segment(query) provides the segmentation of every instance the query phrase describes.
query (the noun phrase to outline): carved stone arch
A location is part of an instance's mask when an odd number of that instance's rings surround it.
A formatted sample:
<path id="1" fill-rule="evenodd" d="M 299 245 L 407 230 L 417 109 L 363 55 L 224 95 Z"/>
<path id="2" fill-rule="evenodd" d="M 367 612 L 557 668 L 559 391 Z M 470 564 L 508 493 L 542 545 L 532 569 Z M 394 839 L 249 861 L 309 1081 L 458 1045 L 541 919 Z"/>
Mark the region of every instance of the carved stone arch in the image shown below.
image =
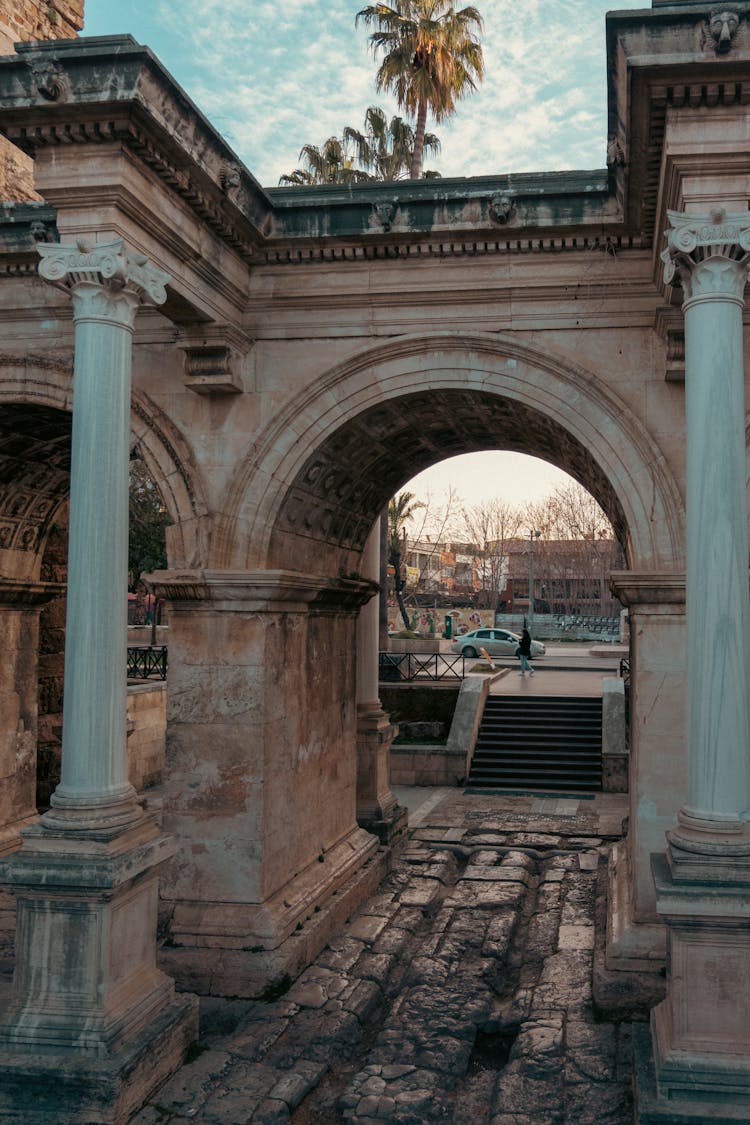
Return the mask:
<path id="1" fill-rule="evenodd" d="M 541 457 L 567 470 L 596 496 L 626 543 L 630 566 L 642 570 L 681 570 L 684 564 L 684 509 L 679 489 L 666 460 L 642 421 L 593 372 L 535 346 L 501 335 L 445 333 L 404 337 L 370 349 L 327 372 L 281 412 L 238 475 L 227 499 L 221 566 L 309 567 L 324 543 L 337 552 L 326 560 L 345 572 L 354 568 L 365 536 L 387 498 L 417 472 L 446 457 L 492 446 L 493 421 L 503 431 L 502 446 Z M 437 403 L 437 411 L 424 414 L 433 433 L 420 433 L 417 425 L 412 440 L 420 445 L 417 458 L 407 462 L 393 447 L 399 411 L 426 408 L 428 402 Z M 531 437 L 515 431 L 513 427 L 532 427 Z M 460 424 L 449 414 L 460 412 Z"/>
<path id="2" fill-rule="evenodd" d="M 176 426 L 145 392 L 134 388 L 131 397 L 131 443 L 137 449 L 160 492 L 173 523 L 167 530 L 167 546 L 170 568 L 189 568 L 207 565 L 209 554 L 207 505 L 203 480 L 191 449 Z"/>
<path id="3" fill-rule="evenodd" d="M 35 581 L 39 579 L 45 544 L 59 512 L 68 499 L 72 389 L 72 362 L 70 357 L 29 354 L 21 355 L 2 353 L 0 357 L 0 524 L 0 576 L 18 581 Z"/>
<path id="4" fill-rule="evenodd" d="M 45 540 L 60 508 L 69 496 L 70 433 L 73 401 L 72 356 L 17 355 L 0 354 L 0 466 L 5 468 L 0 495 L 0 574 L 34 581 L 38 576 Z M 206 531 L 206 504 L 203 484 L 189 447 L 177 429 L 144 393 L 134 390 L 131 402 L 131 440 L 138 445 L 175 525 L 168 532 L 168 547 L 171 566 L 202 566 L 207 558 Z M 30 435 L 21 449 L 19 439 L 25 434 Z"/>

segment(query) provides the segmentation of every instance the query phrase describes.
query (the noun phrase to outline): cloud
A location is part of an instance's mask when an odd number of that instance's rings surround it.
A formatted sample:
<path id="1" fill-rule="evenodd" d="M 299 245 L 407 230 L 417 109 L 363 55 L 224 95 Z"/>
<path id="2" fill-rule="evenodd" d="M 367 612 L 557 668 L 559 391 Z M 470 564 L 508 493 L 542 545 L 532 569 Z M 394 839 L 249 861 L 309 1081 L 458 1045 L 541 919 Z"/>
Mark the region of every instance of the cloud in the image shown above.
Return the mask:
<path id="1" fill-rule="evenodd" d="M 366 29 L 353 24 L 361 0 L 183 0 L 178 6 L 167 0 L 147 4 L 144 0 L 87 0 L 87 34 L 129 33 L 148 44 L 262 183 L 273 185 L 296 165 L 299 151 L 304 143 L 320 144 L 348 124 L 360 127 L 368 105 L 381 104 L 388 113 L 398 112 L 393 99 L 375 92 L 376 62 L 368 46 Z M 559 0 L 554 4 L 527 0 L 522 7 L 508 0 L 476 0 L 486 24 L 483 40 L 486 77 L 479 90 L 460 103 L 455 118 L 434 128 L 443 143 L 437 165 L 444 175 L 471 175 L 603 166 L 606 146 L 605 21 L 608 0 Z M 641 8 L 644 0 L 619 0 L 619 8 Z"/>

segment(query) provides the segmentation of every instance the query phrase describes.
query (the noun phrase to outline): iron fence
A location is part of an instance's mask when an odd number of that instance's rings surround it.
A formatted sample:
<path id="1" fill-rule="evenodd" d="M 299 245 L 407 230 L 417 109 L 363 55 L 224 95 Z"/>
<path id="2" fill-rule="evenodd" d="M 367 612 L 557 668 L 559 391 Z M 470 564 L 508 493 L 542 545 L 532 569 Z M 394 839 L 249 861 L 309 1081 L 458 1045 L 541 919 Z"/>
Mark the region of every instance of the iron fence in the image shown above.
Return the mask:
<path id="1" fill-rule="evenodd" d="M 168 660 L 168 651 L 167 646 L 127 646 L 127 675 L 129 679 L 145 679 L 156 678 L 166 680 Z"/>
<path id="2" fill-rule="evenodd" d="M 462 654 L 456 655 L 433 653 L 426 654 L 414 653 L 401 653 L 379 652 L 379 677 L 382 682 L 409 681 L 420 679 L 436 681 L 440 680 L 463 679 L 465 674 L 465 658 Z"/>

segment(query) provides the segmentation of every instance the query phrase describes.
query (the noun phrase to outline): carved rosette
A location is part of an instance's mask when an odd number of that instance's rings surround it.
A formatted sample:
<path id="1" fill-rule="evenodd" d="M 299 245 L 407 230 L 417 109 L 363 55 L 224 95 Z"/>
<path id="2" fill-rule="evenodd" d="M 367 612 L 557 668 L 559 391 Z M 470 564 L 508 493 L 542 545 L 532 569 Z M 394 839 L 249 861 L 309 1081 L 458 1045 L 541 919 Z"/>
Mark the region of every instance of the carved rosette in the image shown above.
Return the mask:
<path id="1" fill-rule="evenodd" d="M 132 329 L 137 308 L 142 304 L 161 305 L 166 299 L 166 285 L 169 275 L 151 265 L 144 255 L 131 253 L 121 238 L 110 242 L 90 244 L 80 239 L 75 245 L 40 244 L 36 247 L 41 258 L 39 272 L 44 279 L 69 290 L 74 298 L 74 316 L 76 320 L 86 319 L 109 320 Z"/>
<path id="2" fill-rule="evenodd" d="M 674 283 L 682 286 L 686 301 L 701 297 L 720 296 L 742 302 L 745 285 L 750 274 L 750 212 L 728 215 L 724 209 L 717 209 L 707 217 L 688 215 L 681 212 L 667 211 L 671 227 L 666 231 L 667 247 L 660 255 L 664 265 L 664 278 L 667 284 Z"/>

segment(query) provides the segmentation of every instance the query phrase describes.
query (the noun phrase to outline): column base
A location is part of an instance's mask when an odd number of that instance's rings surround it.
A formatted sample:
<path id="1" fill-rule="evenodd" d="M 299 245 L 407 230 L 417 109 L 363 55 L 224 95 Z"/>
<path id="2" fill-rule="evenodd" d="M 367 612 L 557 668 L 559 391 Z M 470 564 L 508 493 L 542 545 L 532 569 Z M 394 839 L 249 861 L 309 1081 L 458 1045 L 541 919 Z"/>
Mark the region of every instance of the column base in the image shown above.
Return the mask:
<path id="1" fill-rule="evenodd" d="M 733 1101 L 732 1096 L 716 1095 L 702 1096 L 699 1100 L 692 1091 L 687 1097 L 661 1096 L 657 1086 L 651 1028 L 646 1024 L 633 1024 L 634 1071 L 634 1119 L 637 1125 L 706 1125 L 707 1121 L 714 1125 L 745 1125 L 750 1119 L 750 1103 L 743 1101 Z"/>
<path id="2" fill-rule="evenodd" d="M 406 807 L 395 804 L 387 815 L 358 816 L 358 825 L 378 838 L 382 845 L 391 845 L 408 829 L 408 811 Z"/>
<path id="3" fill-rule="evenodd" d="M 344 840 L 326 853 L 323 862 L 315 862 L 263 903 L 174 903 L 169 938 L 159 950 L 159 963 L 184 989 L 204 995 L 256 998 L 266 996 L 293 979 L 314 959 L 341 925 L 374 892 L 390 868 L 390 851 L 379 847 L 376 838 L 357 827 Z"/>
<path id="4" fill-rule="evenodd" d="M 724 884 L 716 875 L 709 885 L 675 880 L 664 854 L 652 855 L 652 867 L 657 895 L 657 906 L 668 927 L 669 973 L 666 999 L 652 1011 L 651 1023 L 655 1080 L 659 1098 L 668 1102 L 686 1101 L 702 1108 L 705 1121 L 714 1119 L 713 1108 L 720 1115 L 728 1105 L 732 1112 L 743 1106 L 746 1120 L 750 1120 L 750 1026 L 746 1020 L 750 1004 L 750 893 L 745 885 L 732 883 L 731 870 L 738 862 L 727 859 Z"/>
<path id="5" fill-rule="evenodd" d="M 396 799 L 390 787 L 390 754 L 392 743 L 398 729 L 390 720 L 380 705 L 379 701 L 358 705 L 357 736 L 357 824 L 377 836 L 381 843 L 385 844 L 395 838 L 405 827 L 406 810 L 399 810 Z"/>
<path id="6" fill-rule="evenodd" d="M 143 816 L 132 830 L 100 836 L 54 832 L 40 823 L 24 831 L 22 848 L 0 861 L 0 880 L 12 888 L 17 904 L 15 973 L 10 997 L 0 1017 L 0 1117 L 38 1122 L 123 1121 L 180 1065 L 186 1047 L 198 1034 L 197 1002 L 194 997 L 175 997 L 173 982 L 155 967 L 158 869 L 174 854 L 174 844 L 161 834 L 153 817 Z"/>
<path id="7" fill-rule="evenodd" d="M 105 1122 L 109 1125 L 125 1125 L 154 1092 L 183 1064 L 188 1046 L 198 1039 L 198 998 L 190 995 L 178 995 L 145 1027 L 126 1043 L 120 1045 L 115 1056 L 103 1059 L 71 1058 L 69 1054 L 52 1054 L 37 1057 L 0 1050 L 0 1068 L 4 1077 L 0 1086 L 0 1119 L 42 1125 L 78 1125 L 82 1122 Z"/>
<path id="8" fill-rule="evenodd" d="M 635 920 L 631 893 L 630 866 L 627 840 L 616 843 L 611 852 L 608 870 L 608 898 L 606 952 L 606 966 L 608 970 L 660 973 L 664 969 L 666 957 L 666 928 L 662 922 L 650 922 L 640 923 Z"/>

